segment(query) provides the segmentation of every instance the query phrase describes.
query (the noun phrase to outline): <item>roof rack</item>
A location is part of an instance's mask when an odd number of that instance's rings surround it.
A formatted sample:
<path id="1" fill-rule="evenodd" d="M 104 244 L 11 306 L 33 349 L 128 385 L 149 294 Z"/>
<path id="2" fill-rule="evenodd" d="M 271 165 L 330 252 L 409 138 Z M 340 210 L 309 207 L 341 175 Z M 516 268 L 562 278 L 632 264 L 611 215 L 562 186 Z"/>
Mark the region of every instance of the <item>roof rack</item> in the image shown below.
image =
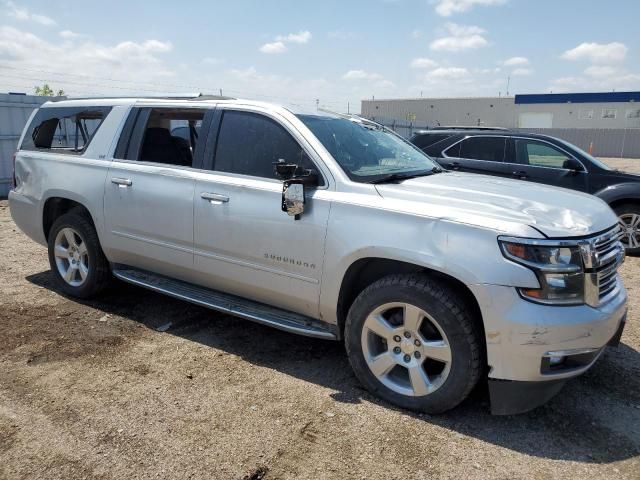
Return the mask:
<path id="1" fill-rule="evenodd" d="M 54 102 L 68 100 L 105 100 L 128 99 L 139 99 L 162 100 L 191 100 L 195 101 L 202 100 L 235 100 L 236 98 L 227 96 L 211 95 L 207 95 L 200 93 L 186 93 L 185 94 L 145 95 L 96 96 L 76 97 L 60 97 L 50 100 Z"/>
<path id="2" fill-rule="evenodd" d="M 496 130 L 503 131 L 508 129 L 503 127 L 487 126 L 472 126 L 474 125 L 466 126 L 443 126 L 439 125 L 437 126 L 433 126 L 428 130 Z"/>

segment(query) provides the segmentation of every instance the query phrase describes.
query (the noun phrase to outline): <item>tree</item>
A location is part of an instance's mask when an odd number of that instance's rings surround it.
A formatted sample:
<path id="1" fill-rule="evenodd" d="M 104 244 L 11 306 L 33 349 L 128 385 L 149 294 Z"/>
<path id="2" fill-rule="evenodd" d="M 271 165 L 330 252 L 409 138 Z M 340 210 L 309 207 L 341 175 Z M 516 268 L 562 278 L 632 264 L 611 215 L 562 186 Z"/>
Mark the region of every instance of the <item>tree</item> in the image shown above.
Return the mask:
<path id="1" fill-rule="evenodd" d="M 54 93 L 54 91 L 48 84 L 44 84 L 41 86 L 36 86 L 34 89 L 36 95 L 43 96 L 64 96 L 65 94 L 64 90 L 60 89 L 57 93 Z"/>

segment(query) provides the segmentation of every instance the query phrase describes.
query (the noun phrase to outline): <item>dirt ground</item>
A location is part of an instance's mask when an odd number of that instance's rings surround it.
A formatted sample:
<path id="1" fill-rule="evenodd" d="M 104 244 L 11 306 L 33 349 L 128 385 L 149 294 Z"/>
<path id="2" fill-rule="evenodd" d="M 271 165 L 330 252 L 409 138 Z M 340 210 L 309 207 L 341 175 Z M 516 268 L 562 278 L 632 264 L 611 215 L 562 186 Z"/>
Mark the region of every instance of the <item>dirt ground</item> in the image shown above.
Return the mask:
<path id="1" fill-rule="evenodd" d="M 338 344 L 294 336 L 119 283 L 97 300 L 80 302 L 63 297 L 53 286 L 45 249 L 28 240 L 11 221 L 6 200 L 0 205 L 0 479 L 136 479 L 141 478 L 192 479 L 393 479 L 472 478 L 505 479 L 640 478 L 640 258 L 628 258 L 621 271 L 630 294 L 630 313 L 620 348 L 609 349 L 590 372 L 568 383 L 560 394 L 543 407 L 521 416 L 497 417 L 489 416 L 486 390 L 480 388 L 456 410 L 441 416 L 417 415 L 393 408 L 365 392 L 352 374 L 343 349 Z M 640 162 L 610 161 L 617 166 L 640 171 Z M 156 330 L 169 322 L 173 325 L 164 332 Z"/>

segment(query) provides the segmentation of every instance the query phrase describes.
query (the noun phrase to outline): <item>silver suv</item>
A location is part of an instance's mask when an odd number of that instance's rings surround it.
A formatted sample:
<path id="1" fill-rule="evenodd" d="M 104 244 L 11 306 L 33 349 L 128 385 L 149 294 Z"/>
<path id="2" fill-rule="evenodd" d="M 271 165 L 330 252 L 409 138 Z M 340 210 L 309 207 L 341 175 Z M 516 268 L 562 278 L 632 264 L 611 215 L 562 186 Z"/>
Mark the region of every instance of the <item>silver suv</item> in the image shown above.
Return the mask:
<path id="1" fill-rule="evenodd" d="M 626 294 L 616 270 L 624 258 L 615 214 L 603 201 L 583 193 L 493 177 L 442 171 L 430 158 L 385 127 L 358 117 L 318 113 L 297 113 L 275 105 L 224 98 L 185 99 L 84 99 L 45 104 L 33 114 L 23 134 L 15 160 L 15 186 L 8 197 L 14 222 L 31 238 L 48 247 L 51 269 L 60 289 L 68 295 L 83 298 L 98 294 L 113 276 L 168 295 L 294 333 L 343 342 L 357 377 L 375 395 L 404 408 L 432 413 L 447 411 L 462 402 L 481 379 L 488 377 L 492 411 L 499 414 L 524 412 L 550 399 L 566 380 L 591 368 L 607 344 L 617 345 L 626 319 Z"/>

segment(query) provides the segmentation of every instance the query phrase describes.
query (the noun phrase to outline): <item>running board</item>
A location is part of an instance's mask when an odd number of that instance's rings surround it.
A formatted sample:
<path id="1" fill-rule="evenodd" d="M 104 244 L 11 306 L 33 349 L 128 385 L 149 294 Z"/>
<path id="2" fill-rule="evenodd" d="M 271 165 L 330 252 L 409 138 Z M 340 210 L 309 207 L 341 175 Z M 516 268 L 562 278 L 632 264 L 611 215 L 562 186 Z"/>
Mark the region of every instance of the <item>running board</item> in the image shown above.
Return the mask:
<path id="1" fill-rule="evenodd" d="M 114 276 L 121 280 L 136 285 L 205 307 L 218 311 L 227 313 L 265 325 L 289 332 L 311 337 L 336 340 L 337 338 L 334 326 L 312 318 L 235 296 L 135 268 L 121 265 L 114 265 L 113 272 Z"/>

